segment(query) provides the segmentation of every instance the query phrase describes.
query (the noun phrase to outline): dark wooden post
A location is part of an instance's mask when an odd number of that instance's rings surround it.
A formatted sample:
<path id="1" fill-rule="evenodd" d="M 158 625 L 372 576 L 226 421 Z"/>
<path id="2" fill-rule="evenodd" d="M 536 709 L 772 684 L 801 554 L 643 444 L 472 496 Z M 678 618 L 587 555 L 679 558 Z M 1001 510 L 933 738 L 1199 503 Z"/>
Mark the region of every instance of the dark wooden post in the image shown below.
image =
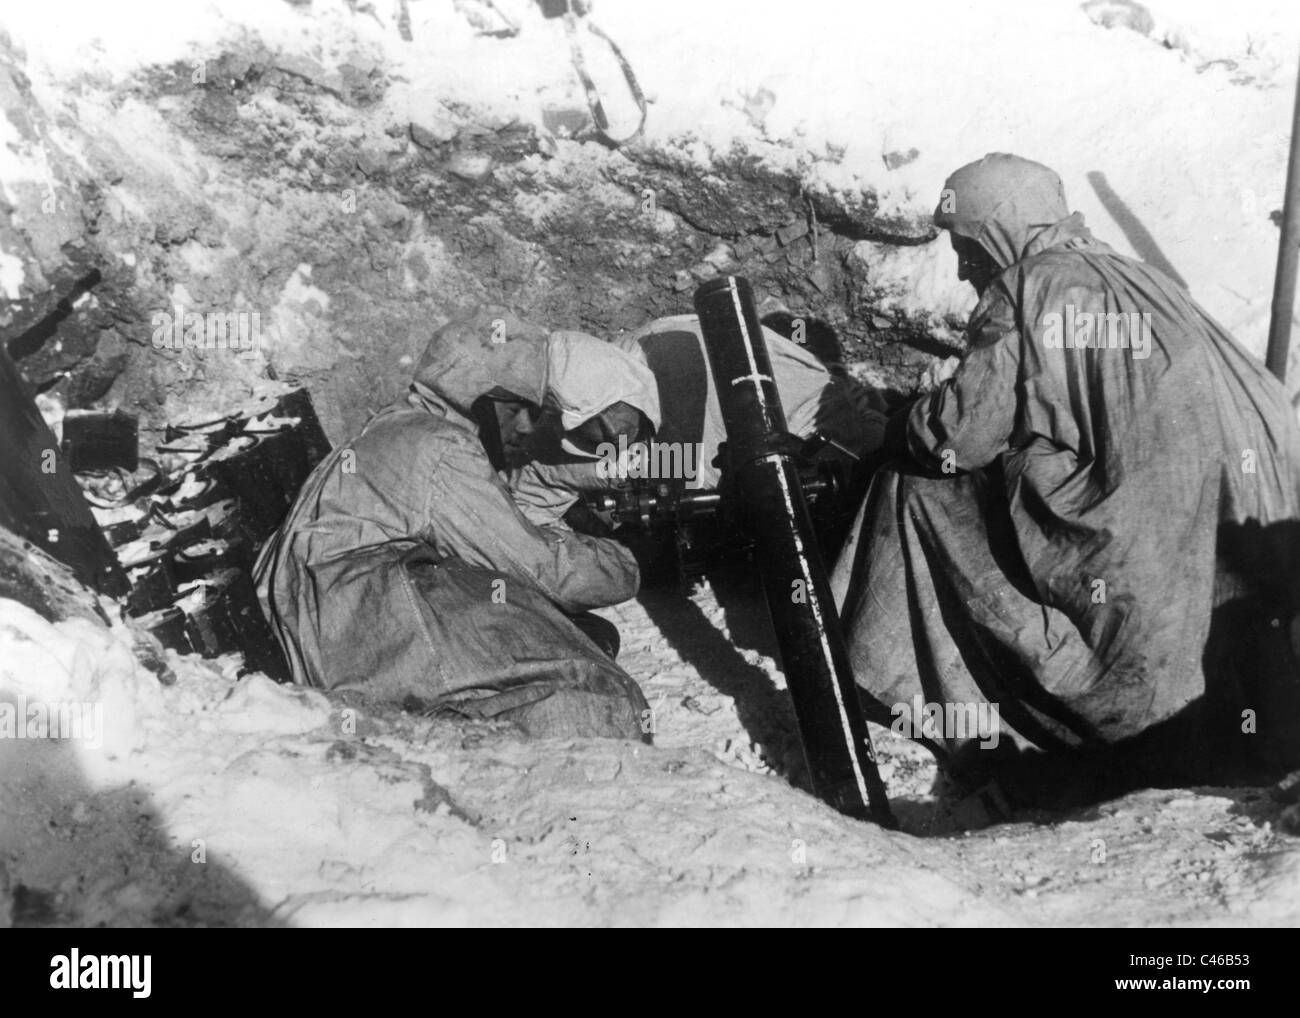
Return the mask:
<path id="1" fill-rule="evenodd" d="M 1288 364 L 1296 290 L 1297 268 L 1300 263 L 1300 79 L 1298 77 L 1284 198 L 1283 215 L 1272 306 L 1266 365 L 1278 379 L 1285 383 Z"/>
<path id="2" fill-rule="evenodd" d="M 21 375 L 4 346 L 0 342 L 0 524 L 65 563 L 84 584 L 101 593 L 116 596 L 125 594 L 129 586 L 116 558 L 94 518 L 52 432 L 43 419 Z"/>

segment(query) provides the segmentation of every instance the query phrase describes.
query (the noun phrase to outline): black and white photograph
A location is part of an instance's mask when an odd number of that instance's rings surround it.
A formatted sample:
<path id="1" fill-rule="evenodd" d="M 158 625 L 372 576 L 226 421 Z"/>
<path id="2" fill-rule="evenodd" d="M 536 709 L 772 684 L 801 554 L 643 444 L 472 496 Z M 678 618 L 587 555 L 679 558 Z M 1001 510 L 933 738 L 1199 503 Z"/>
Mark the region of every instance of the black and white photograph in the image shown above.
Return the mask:
<path id="1" fill-rule="evenodd" d="M 25 979 L 40 988 L 168 999 L 153 942 L 64 936 L 184 928 L 1097 928 L 1142 934 L 1087 970 L 1110 998 L 1166 989 L 1230 999 L 1266 986 L 1253 938 L 1300 923 L 1300 337 L 1293 336 L 1300 248 L 1300 3 L 1273 0 L 15 0 L 0 8 L 0 923 L 45 946 Z"/>

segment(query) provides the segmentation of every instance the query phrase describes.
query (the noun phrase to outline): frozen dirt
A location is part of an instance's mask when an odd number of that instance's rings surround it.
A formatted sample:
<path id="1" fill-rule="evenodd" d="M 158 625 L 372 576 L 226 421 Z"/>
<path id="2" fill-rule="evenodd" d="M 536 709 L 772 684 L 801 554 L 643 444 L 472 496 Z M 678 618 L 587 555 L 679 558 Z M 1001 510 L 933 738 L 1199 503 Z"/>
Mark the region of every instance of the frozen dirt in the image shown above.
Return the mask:
<path id="1" fill-rule="evenodd" d="M 521 0 L 496 2 L 521 31 L 500 39 L 490 10 L 474 1 L 137 3 L 130 19 L 117 6 L 50 0 L 0 14 L 0 324 L 52 416 L 78 406 L 124 407 L 144 415 L 146 446 L 167 421 L 201 418 L 285 379 L 308 385 L 336 442 L 400 392 L 431 329 L 482 300 L 499 301 L 546 323 L 610 335 L 687 306 L 694 286 L 720 271 L 745 273 L 764 297 L 829 318 L 845 333 L 856 373 L 911 392 L 960 346 L 960 326 L 972 303 L 927 221 L 945 174 L 989 150 L 1011 150 L 1058 167 L 1072 202 L 1105 240 L 1167 266 L 1255 352 L 1264 345 L 1300 15 L 1289 3 L 912 3 L 906 5 L 600 2 L 593 15 L 628 56 L 649 101 L 644 137 L 618 151 L 596 142 L 560 27 Z M 142 666 L 128 630 L 78 618 L 52 623 L 0 599 L 0 699 L 103 704 L 103 740 L 0 739 L 0 920 L 20 924 L 384 925 L 515 924 L 1294 925 L 1300 915 L 1300 852 L 1267 788 L 1146 790 L 1077 812 L 1024 814 L 990 826 L 978 803 L 945 801 L 927 752 L 873 727 L 883 773 L 904 830 L 893 833 L 843 819 L 802 791 L 798 743 L 760 597 L 735 576 L 688 592 L 655 591 L 605 613 L 623 630 L 622 661 L 654 706 L 656 744 L 522 741 L 510 730 L 381 712 L 237 673 L 237 661 L 170 657 L 171 686 Z M 260 311 L 266 341 L 249 352 L 156 349 L 152 315 L 176 309 Z M 617 128 L 636 123 L 616 65 L 592 43 L 590 62 Z M 56 335 L 28 332 L 69 295 Z"/>

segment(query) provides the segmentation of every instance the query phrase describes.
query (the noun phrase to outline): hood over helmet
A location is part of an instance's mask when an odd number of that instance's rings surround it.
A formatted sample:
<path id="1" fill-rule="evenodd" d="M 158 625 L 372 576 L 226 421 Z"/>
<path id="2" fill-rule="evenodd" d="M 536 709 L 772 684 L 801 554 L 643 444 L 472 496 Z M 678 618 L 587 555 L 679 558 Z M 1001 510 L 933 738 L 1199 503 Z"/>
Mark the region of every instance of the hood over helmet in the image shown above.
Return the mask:
<path id="1" fill-rule="evenodd" d="M 1046 166 L 1011 154 L 992 153 L 955 171 L 947 180 L 934 216 L 935 226 L 980 243 L 1002 271 L 1029 255 L 1029 247 L 1044 231 L 1070 217 L 1061 181 L 1058 175 Z"/>
<path id="2" fill-rule="evenodd" d="M 649 369 L 623 350 L 584 332 L 549 331 L 520 319 L 501 308 L 489 307 L 440 328 L 433 336 L 417 366 L 412 386 L 412 401 L 431 409 L 445 404 L 467 418 L 473 403 L 482 396 L 521 399 L 559 412 L 563 429 L 572 429 L 620 400 L 640 410 L 657 429 L 662 424 L 657 385 Z"/>

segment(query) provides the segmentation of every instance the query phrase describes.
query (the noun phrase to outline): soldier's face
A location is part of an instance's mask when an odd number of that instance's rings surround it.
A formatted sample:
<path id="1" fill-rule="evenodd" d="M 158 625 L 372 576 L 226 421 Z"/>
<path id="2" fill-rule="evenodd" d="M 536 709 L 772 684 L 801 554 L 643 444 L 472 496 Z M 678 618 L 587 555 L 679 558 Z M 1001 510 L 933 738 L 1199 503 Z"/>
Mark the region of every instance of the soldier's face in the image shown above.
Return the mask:
<path id="1" fill-rule="evenodd" d="M 621 436 L 628 445 L 648 439 L 653 430 L 648 419 L 636 408 L 620 400 L 575 428 L 565 433 L 565 437 L 574 449 L 589 455 L 596 455 L 603 445 L 617 445 Z"/>
<path id="2" fill-rule="evenodd" d="M 512 434 L 521 435 L 531 434 L 535 429 L 537 420 L 541 412 L 539 408 L 527 403 L 520 403 L 507 406 L 506 415 L 509 421 L 509 427 Z"/>
<path id="3" fill-rule="evenodd" d="M 541 408 L 523 401 L 502 401 L 495 401 L 494 407 L 496 411 L 502 448 L 508 465 L 519 465 L 532 458 L 535 435 L 539 428 L 542 415 Z"/>
<path id="4" fill-rule="evenodd" d="M 997 273 L 997 265 L 978 242 L 950 233 L 951 245 L 958 258 L 958 280 L 970 283 L 981 297 Z"/>

